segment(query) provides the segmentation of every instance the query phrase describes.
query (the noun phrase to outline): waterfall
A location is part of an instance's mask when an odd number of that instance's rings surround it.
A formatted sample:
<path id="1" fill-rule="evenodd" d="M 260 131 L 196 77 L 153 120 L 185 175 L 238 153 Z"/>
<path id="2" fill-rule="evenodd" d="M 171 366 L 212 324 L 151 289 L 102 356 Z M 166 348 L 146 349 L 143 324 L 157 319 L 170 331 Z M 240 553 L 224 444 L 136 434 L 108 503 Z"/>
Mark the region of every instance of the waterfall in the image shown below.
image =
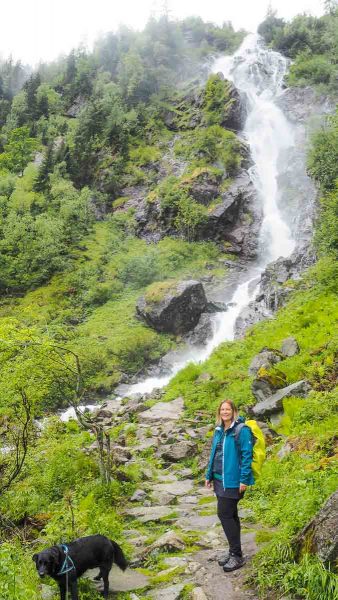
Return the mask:
<path id="1" fill-rule="evenodd" d="M 166 385 L 174 375 L 188 363 L 204 361 L 221 342 L 234 339 L 234 329 L 236 320 L 240 313 L 255 296 L 258 287 L 260 275 L 269 262 L 291 254 L 295 246 L 295 241 L 292 237 L 289 226 L 283 219 L 279 209 L 283 203 L 283 193 L 278 187 L 279 159 L 293 148 L 295 143 L 292 129 L 284 115 L 275 102 L 282 90 L 283 80 L 288 68 L 288 60 L 278 53 L 268 49 L 261 38 L 255 34 L 249 34 L 233 56 L 216 59 L 212 67 L 212 73 L 222 72 L 226 78 L 233 81 L 235 85 L 247 98 L 247 119 L 242 133 L 250 146 L 253 165 L 250 170 L 250 175 L 263 209 L 263 220 L 260 232 L 258 258 L 256 262 L 251 264 L 238 277 L 237 287 L 231 296 L 224 294 L 223 300 L 229 303 L 229 311 L 213 315 L 213 337 L 205 347 L 201 348 L 190 347 L 174 353 L 175 357 L 170 363 L 170 373 L 159 377 L 150 377 L 128 388 L 124 393 L 128 396 L 132 393 L 146 393 Z"/>

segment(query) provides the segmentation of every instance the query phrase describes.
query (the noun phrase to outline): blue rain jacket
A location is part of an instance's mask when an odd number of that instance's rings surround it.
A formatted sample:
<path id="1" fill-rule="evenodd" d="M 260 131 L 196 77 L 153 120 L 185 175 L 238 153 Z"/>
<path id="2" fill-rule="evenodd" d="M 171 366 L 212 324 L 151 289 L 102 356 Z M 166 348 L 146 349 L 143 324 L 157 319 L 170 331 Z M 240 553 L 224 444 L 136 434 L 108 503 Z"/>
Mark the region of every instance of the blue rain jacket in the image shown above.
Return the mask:
<path id="1" fill-rule="evenodd" d="M 238 424 L 245 421 L 245 417 L 239 417 L 234 423 L 225 433 L 223 441 L 223 457 L 222 482 L 224 488 L 239 488 L 240 483 L 251 485 L 255 484 L 251 466 L 253 455 L 253 447 L 252 434 L 249 427 L 243 427 L 240 432 L 238 437 L 238 441 L 235 440 L 235 429 Z M 222 426 L 217 426 L 214 433 L 208 466 L 205 478 L 209 481 L 213 479 L 213 463 L 217 444 L 222 438 L 224 430 Z"/>

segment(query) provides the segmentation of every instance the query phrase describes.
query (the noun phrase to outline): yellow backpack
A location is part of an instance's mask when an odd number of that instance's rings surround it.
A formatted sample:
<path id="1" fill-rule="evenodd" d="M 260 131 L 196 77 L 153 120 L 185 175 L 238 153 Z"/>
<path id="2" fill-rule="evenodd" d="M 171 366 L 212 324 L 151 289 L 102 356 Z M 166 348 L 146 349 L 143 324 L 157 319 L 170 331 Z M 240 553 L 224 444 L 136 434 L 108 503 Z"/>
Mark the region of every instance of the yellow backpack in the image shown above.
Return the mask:
<path id="1" fill-rule="evenodd" d="M 264 434 L 255 420 L 247 420 L 243 423 L 239 423 L 236 428 L 235 435 L 236 444 L 240 444 L 238 440 L 240 432 L 244 426 L 248 426 L 252 434 L 253 452 L 253 458 L 251 466 L 252 470 L 255 480 L 261 475 L 262 466 L 265 460 L 266 456 L 266 446 Z"/>

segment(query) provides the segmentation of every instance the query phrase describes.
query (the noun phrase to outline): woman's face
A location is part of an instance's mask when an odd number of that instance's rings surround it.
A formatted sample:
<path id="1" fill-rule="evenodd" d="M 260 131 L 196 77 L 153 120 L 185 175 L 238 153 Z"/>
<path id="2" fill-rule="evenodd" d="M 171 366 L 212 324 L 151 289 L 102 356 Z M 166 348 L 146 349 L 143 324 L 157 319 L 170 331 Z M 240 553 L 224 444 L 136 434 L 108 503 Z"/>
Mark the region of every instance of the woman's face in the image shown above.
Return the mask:
<path id="1" fill-rule="evenodd" d="M 226 422 L 232 421 L 233 416 L 233 412 L 231 406 L 226 402 L 225 402 L 221 405 L 220 412 L 220 416 L 223 422 L 224 421 L 228 421 Z"/>

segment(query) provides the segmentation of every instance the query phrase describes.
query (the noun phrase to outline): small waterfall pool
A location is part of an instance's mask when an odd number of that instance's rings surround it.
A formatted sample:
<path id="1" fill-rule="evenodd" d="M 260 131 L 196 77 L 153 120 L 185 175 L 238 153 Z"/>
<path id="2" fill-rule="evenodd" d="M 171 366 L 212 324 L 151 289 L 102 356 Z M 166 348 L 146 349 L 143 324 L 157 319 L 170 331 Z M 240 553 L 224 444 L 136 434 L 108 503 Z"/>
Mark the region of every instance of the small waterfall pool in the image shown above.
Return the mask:
<path id="1" fill-rule="evenodd" d="M 236 320 L 242 310 L 254 298 L 258 288 L 260 275 L 269 262 L 291 254 L 296 245 L 291 233 L 289 225 L 283 219 L 280 211 L 283 201 L 283 191 L 278 185 L 279 164 L 281 156 L 291 150 L 295 144 L 292 126 L 278 107 L 275 101 L 282 90 L 283 80 L 288 68 L 288 59 L 266 47 L 262 39 L 257 34 L 251 34 L 246 37 L 238 51 L 231 57 L 227 56 L 215 60 L 212 69 L 213 73 L 221 72 L 228 79 L 233 81 L 235 85 L 247 97 L 247 119 L 242 133 L 250 147 L 253 164 L 250 170 L 250 175 L 263 209 L 263 220 L 260 232 L 258 260 L 249 265 L 246 272 L 242 272 L 236 289 L 230 296 L 225 294 L 223 300 L 230 304 L 229 311 L 222 313 L 216 313 L 213 317 L 213 336 L 205 347 L 189 347 L 178 353 L 170 366 L 170 373 L 157 377 L 150 377 L 129 387 L 125 394 L 148 393 L 154 389 L 164 387 L 176 373 L 190 362 L 200 362 L 206 360 L 213 350 L 222 342 L 234 339 L 234 329 Z"/>

